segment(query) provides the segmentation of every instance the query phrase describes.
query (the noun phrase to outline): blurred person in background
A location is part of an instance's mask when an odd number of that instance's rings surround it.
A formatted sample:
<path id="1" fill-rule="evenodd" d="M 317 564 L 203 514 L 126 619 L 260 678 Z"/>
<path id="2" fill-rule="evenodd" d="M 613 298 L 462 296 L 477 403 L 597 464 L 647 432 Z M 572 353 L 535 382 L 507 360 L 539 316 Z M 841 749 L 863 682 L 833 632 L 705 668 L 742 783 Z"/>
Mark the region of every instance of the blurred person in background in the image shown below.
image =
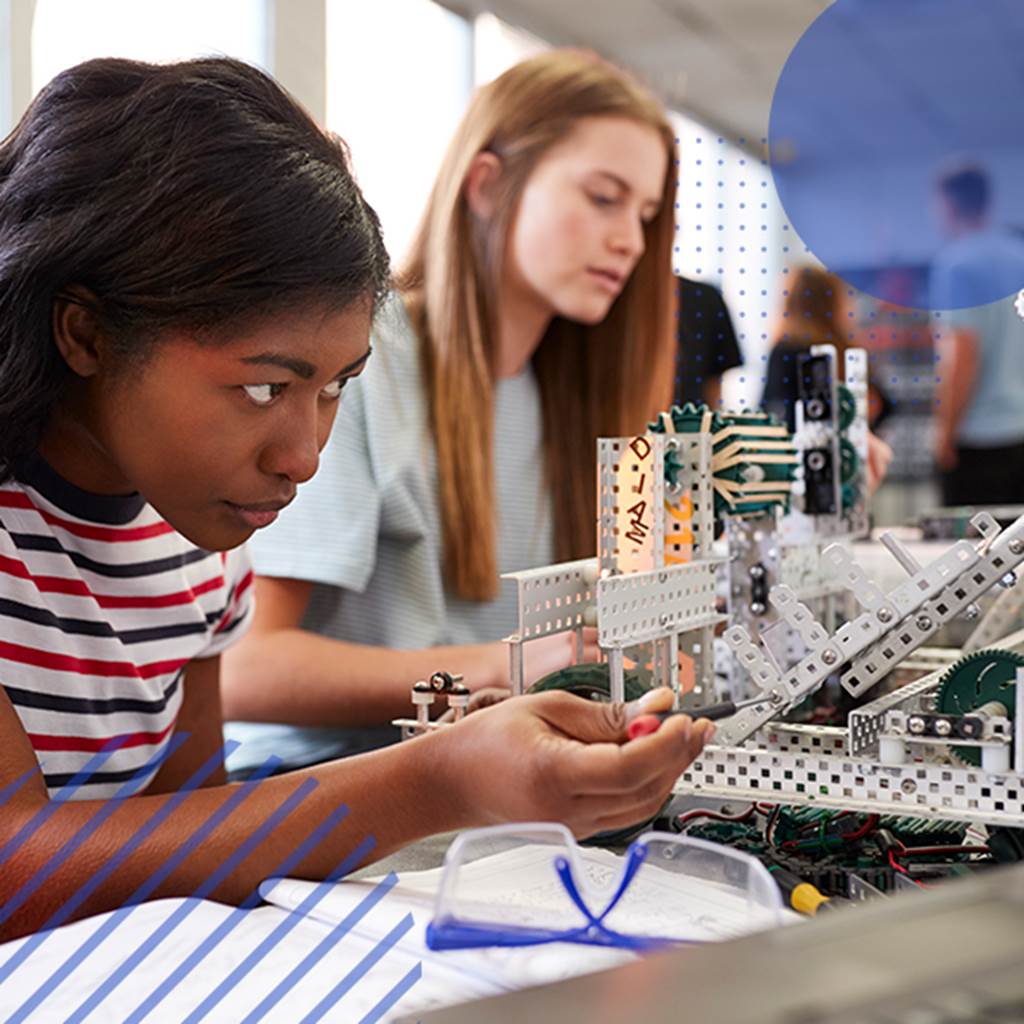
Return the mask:
<path id="1" fill-rule="evenodd" d="M 713 409 L 721 406 L 722 378 L 725 371 L 743 365 L 743 358 L 729 312 L 720 290 L 711 284 L 677 275 L 678 317 L 676 374 L 674 404 L 681 406 L 686 403 L 704 403 Z"/>
<path id="2" fill-rule="evenodd" d="M 960 162 L 946 167 L 937 178 L 937 207 L 947 244 L 941 248 L 932 264 L 929 301 L 932 309 L 944 311 L 935 322 L 942 327 L 938 343 L 935 449 L 944 505 L 1017 504 L 1024 502 L 1024 324 L 1014 311 L 1014 297 L 1024 285 L 1024 240 L 1019 233 L 991 223 L 991 181 L 985 169 L 974 162 Z M 1009 296 L 993 303 L 985 300 L 994 293 Z"/>
<path id="3" fill-rule="evenodd" d="M 799 268 L 790 276 L 784 299 L 781 327 L 773 341 L 767 365 L 760 407 L 775 415 L 793 432 L 796 428 L 795 409 L 799 396 L 800 358 L 816 345 L 833 345 L 836 350 L 838 366 L 842 367 L 845 352 L 856 340 L 850 289 L 837 275 L 816 266 L 806 265 Z M 881 482 L 892 459 L 892 450 L 882 440 L 869 432 L 868 467 L 869 488 L 874 489 Z M 875 428 L 892 405 L 874 381 L 869 381 L 869 428 Z"/>

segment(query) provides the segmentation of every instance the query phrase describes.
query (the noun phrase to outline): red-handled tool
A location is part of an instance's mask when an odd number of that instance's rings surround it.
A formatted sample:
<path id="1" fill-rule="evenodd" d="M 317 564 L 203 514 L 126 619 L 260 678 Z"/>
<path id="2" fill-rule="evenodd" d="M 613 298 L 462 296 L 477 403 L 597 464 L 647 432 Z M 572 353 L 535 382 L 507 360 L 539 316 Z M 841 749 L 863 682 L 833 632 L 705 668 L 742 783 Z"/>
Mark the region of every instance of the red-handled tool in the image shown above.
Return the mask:
<path id="1" fill-rule="evenodd" d="M 685 714 L 696 720 L 701 718 L 713 721 L 731 716 L 743 708 L 766 702 L 767 698 L 762 696 L 738 702 L 728 701 L 705 707 L 643 714 L 630 723 L 628 730 L 628 738 L 633 739 L 651 734 L 657 731 L 663 721 L 671 717 Z"/>

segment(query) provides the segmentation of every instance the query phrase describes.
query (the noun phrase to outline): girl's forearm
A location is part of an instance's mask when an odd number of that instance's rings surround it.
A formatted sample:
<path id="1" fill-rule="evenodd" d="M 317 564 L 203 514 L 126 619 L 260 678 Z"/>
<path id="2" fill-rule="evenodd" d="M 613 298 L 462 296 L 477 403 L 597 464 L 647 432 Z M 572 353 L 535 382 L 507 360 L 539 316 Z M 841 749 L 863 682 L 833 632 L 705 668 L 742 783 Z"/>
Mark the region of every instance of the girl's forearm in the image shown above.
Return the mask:
<path id="1" fill-rule="evenodd" d="M 346 873 L 421 837 L 467 825 L 470 817 L 451 779 L 445 777 L 444 739 L 430 735 L 411 743 L 253 783 L 228 785 L 176 794 L 134 797 L 120 802 L 91 800 L 59 803 L 41 798 L 20 801 L 2 817 L 0 841 L 8 852 L 0 874 L 0 937 L 5 939 L 147 898 L 197 895 L 238 905 L 254 894 L 260 881 L 279 874 L 319 880 L 336 872 L 344 861 Z"/>
<path id="2" fill-rule="evenodd" d="M 223 658 L 221 682 L 225 717 L 230 720 L 285 722 L 292 725 L 361 727 L 378 725 L 411 713 L 410 694 L 413 684 L 440 669 L 463 675 L 471 689 L 507 684 L 507 654 L 500 643 L 401 650 L 357 644 L 323 637 L 297 627 L 249 635 Z"/>

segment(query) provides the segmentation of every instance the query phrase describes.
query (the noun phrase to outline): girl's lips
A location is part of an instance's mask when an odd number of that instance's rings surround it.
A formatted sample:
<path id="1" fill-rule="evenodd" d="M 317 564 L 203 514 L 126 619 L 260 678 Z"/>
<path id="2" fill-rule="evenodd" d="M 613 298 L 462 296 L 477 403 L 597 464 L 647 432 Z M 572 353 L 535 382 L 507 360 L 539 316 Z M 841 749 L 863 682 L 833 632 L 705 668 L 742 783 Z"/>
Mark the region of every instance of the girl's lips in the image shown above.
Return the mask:
<path id="1" fill-rule="evenodd" d="M 622 276 L 612 271 L 601 270 L 594 268 L 588 268 L 588 274 L 602 287 L 609 291 L 617 293 L 621 288 L 623 279 Z"/>
<path id="2" fill-rule="evenodd" d="M 275 521 L 279 514 L 280 508 L 264 508 L 249 506 L 242 506 L 226 501 L 228 507 L 251 528 L 258 529 L 266 526 Z"/>

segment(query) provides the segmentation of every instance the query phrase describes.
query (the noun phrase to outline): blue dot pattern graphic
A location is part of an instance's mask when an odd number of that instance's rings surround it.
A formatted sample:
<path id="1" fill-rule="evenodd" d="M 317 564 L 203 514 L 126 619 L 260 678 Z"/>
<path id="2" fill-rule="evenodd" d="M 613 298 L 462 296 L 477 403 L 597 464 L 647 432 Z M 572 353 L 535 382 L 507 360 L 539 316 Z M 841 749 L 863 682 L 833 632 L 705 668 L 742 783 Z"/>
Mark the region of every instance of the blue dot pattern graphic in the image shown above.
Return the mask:
<path id="1" fill-rule="evenodd" d="M 786 219 L 769 170 L 768 137 L 728 139 L 695 120 L 679 118 L 677 139 L 680 188 L 675 205 L 676 231 L 673 266 L 676 273 L 698 283 L 718 286 L 743 365 L 721 376 L 735 362 L 722 360 L 725 331 L 707 331 L 699 320 L 688 333 L 682 320 L 699 312 L 682 288 L 677 289 L 678 350 L 675 388 L 676 400 L 695 401 L 699 397 L 716 407 L 739 411 L 765 407 L 771 354 L 777 343 L 806 341 L 808 331 L 786 314 L 785 307 L 792 294 L 800 295 L 798 281 L 801 268 L 815 260 Z M 873 421 L 884 419 L 878 431 L 894 450 L 888 481 L 924 481 L 934 474 L 931 448 L 926 440 L 937 403 L 938 367 L 935 347 L 950 313 L 934 314 L 906 303 L 886 304 L 850 284 L 838 290 L 845 312 L 837 312 L 836 329 L 845 343 L 867 349 L 872 382 L 877 384 L 872 403 Z M 788 420 L 792 406 L 784 401 L 773 409 L 780 418 Z M 708 168 L 722 167 L 722 177 L 708 177 Z M 784 350 L 781 370 L 787 369 Z"/>
<path id="2" fill-rule="evenodd" d="M 1024 4 L 1013 0 L 836 0 L 808 27 L 785 64 L 773 96 L 769 130 L 770 170 L 789 223 L 816 258 L 852 285 L 884 301 L 921 309 L 952 310 L 984 305 L 1016 294 L 1024 285 L 1024 143 L 1018 124 L 1024 85 Z"/>

